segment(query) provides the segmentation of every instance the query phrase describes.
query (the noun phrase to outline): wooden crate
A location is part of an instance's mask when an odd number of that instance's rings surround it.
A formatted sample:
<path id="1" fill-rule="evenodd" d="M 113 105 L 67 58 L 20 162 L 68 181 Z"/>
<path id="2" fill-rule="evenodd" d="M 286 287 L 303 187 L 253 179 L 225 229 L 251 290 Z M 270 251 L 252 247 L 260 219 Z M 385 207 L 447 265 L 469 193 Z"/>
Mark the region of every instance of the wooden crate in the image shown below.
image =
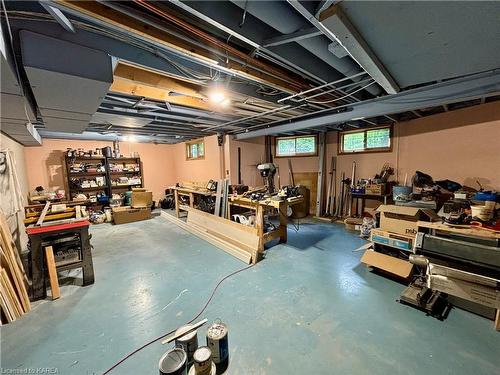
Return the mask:
<path id="1" fill-rule="evenodd" d="M 382 184 L 369 184 L 365 185 L 365 194 L 376 195 L 382 195 L 386 194 L 386 184 L 384 183 Z"/>

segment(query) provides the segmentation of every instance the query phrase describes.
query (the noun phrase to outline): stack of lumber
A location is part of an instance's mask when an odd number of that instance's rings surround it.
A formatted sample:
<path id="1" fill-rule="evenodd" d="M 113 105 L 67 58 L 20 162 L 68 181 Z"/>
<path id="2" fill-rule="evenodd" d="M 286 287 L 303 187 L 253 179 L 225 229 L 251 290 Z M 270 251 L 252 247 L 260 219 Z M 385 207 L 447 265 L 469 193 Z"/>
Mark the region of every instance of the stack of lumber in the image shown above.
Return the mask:
<path id="1" fill-rule="evenodd" d="M 248 264 L 257 262 L 258 258 L 259 237 L 256 228 L 244 225 L 192 208 L 187 207 L 188 213 L 187 222 L 172 216 L 165 212 L 162 212 L 162 216 L 189 232 L 221 249 Z"/>
<path id="2" fill-rule="evenodd" d="M 208 184 L 208 181 L 183 181 L 181 184 L 182 187 L 189 188 L 195 190 L 207 190 L 206 188 Z"/>
<path id="3" fill-rule="evenodd" d="M 4 214 L 0 210 L 0 260 L 1 264 L 0 277 L 0 304 L 2 321 L 11 322 L 19 318 L 31 309 L 27 289 L 27 285 L 28 281 L 17 249 L 13 241 L 11 233 Z"/>
<path id="4" fill-rule="evenodd" d="M 58 222 L 60 221 L 78 218 L 82 216 L 81 208 L 87 201 L 74 201 L 76 202 L 56 203 L 47 208 L 46 205 L 40 204 L 25 206 L 25 216 L 24 223 L 26 227 L 32 224 L 37 224 L 41 216 L 42 218 L 40 223 L 51 222 Z"/>

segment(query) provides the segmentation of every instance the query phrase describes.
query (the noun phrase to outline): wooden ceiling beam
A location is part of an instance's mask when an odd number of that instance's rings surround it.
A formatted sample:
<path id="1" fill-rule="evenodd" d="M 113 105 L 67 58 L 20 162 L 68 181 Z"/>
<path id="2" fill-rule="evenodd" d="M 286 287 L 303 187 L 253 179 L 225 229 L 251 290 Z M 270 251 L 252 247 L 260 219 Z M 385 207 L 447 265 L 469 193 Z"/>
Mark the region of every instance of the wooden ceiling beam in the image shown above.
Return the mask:
<path id="1" fill-rule="evenodd" d="M 203 99 L 207 99 L 199 90 L 200 86 L 183 82 L 158 73 L 126 64 L 120 62 L 114 72 L 114 76 L 123 79 L 165 90 L 170 93 L 175 93 L 196 98 Z"/>
<path id="2" fill-rule="evenodd" d="M 201 99 L 188 96 L 169 96 L 169 91 L 162 88 L 154 87 L 143 84 L 140 82 L 136 82 L 116 76 L 115 75 L 114 81 L 109 90 L 108 91 L 122 94 L 138 96 L 171 103 L 209 111 L 215 111 L 215 108 L 207 102 Z M 221 112 L 219 109 L 217 112 Z"/>

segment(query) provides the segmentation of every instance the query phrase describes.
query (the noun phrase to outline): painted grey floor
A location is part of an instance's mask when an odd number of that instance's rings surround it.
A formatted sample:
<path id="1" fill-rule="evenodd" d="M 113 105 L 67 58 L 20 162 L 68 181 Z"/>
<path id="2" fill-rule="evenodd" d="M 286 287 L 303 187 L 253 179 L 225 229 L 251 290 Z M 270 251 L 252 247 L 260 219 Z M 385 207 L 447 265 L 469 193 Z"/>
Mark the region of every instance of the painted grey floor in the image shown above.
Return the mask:
<path id="1" fill-rule="evenodd" d="M 361 254 L 350 251 L 364 243 L 355 234 L 345 231 L 342 226 L 325 224 L 303 224 L 298 234 L 289 228 L 289 244 L 273 246 L 267 253 L 267 258 L 252 269 L 238 274 L 224 283 L 203 316 L 211 320 L 219 318 L 228 323 L 231 359 L 228 374 L 476 374 L 498 374 L 500 367 L 500 334 L 493 330 L 491 321 L 454 308 L 446 321 L 441 322 L 395 302 L 404 286 L 373 273 L 358 263 Z M 34 310 L 19 321 L 1 328 L 1 365 L 4 373 L 9 369 L 57 368 L 58 374 L 100 374 L 127 353 L 153 338 L 182 324 L 197 313 L 221 276 L 245 266 L 240 261 L 169 223 L 159 216 L 149 221 L 115 226 L 104 224 L 92 227 L 96 283 L 90 287 L 63 286 L 61 300 L 40 302 Z M 157 374 L 158 358 L 170 347 L 155 343 L 134 356 L 115 370 L 112 374 Z"/>

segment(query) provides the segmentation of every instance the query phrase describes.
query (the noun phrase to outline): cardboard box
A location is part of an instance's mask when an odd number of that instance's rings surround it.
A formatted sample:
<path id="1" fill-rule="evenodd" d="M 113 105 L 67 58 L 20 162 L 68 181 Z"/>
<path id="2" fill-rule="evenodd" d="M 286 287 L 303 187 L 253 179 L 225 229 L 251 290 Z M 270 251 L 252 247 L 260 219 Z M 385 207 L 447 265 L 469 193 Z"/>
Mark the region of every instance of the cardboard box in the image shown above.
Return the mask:
<path id="1" fill-rule="evenodd" d="M 397 234 L 385 231 L 378 229 L 371 229 L 371 236 L 370 240 L 375 243 L 395 248 L 406 251 L 411 251 L 413 248 L 413 244 L 415 239 L 415 235 L 405 235 Z"/>
<path id="2" fill-rule="evenodd" d="M 382 205 L 377 208 L 377 210 L 380 214 L 380 229 L 386 231 L 406 235 L 413 235 L 417 233 L 418 229 L 417 221 L 439 221 L 440 219 L 438 215 L 433 210 L 429 209 L 391 205 Z"/>
<path id="3" fill-rule="evenodd" d="M 427 272 L 427 286 L 432 289 L 439 291 L 458 297 L 492 308 L 500 309 L 500 280 L 495 279 L 451 268 L 430 263 Z"/>
<path id="4" fill-rule="evenodd" d="M 413 269 L 414 265 L 404 260 L 380 253 L 376 252 L 373 250 L 369 249 L 362 255 L 361 262 L 369 266 L 377 268 L 402 278 L 407 279 L 411 276 Z"/>
<path id="5" fill-rule="evenodd" d="M 133 208 L 144 207 L 151 207 L 152 205 L 152 192 L 146 191 L 139 191 L 133 190 L 131 196 L 131 205 Z"/>
<path id="6" fill-rule="evenodd" d="M 382 195 L 386 194 L 387 189 L 386 191 L 387 185 L 384 183 L 380 183 L 382 184 L 369 184 L 365 185 L 365 194 L 376 195 Z"/>
<path id="7" fill-rule="evenodd" d="M 344 221 L 345 226 L 347 230 L 354 230 L 358 231 L 361 229 L 361 225 L 363 221 L 363 219 L 361 218 L 346 218 Z"/>
<path id="8" fill-rule="evenodd" d="M 148 207 L 134 208 L 127 206 L 123 206 L 121 207 L 116 207 L 112 208 L 113 220 L 115 224 L 122 224 L 139 221 L 146 220 L 151 218 L 151 209 Z"/>

